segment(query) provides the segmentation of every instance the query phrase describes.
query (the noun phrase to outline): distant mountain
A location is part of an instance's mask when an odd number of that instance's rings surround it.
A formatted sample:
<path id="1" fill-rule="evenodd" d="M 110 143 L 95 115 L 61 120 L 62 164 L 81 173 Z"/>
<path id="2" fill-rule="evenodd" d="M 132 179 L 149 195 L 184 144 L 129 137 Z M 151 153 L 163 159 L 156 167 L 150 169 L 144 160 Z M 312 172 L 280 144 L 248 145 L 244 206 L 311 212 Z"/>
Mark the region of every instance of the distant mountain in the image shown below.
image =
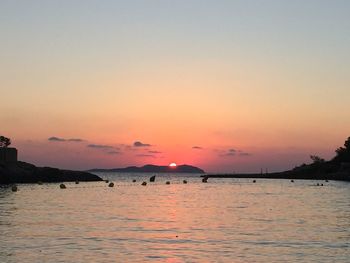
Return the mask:
<path id="1" fill-rule="evenodd" d="M 141 167 L 133 166 L 128 167 L 124 168 L 102 169 L 92 169 L 88 171 L 91 172 L 117 172 L 136 173 L 206 173 L 201 169 L 197 167 L 189 165 L 179 165 L 175 167 L 163 166 L 152 165 L 148 164 L 150 165 L 145 165 Z"/>

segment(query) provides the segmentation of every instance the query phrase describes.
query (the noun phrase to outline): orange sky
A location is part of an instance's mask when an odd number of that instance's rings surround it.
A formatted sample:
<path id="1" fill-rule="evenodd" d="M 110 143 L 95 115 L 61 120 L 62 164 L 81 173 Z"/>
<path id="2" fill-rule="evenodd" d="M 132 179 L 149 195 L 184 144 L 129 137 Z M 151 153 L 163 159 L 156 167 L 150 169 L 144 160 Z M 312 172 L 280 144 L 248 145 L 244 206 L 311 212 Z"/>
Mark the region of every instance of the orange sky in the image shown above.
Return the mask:
<path id="1" fill-rule="evenodd" d="M 97 8 L 89 4 L 63 2 L 60 7 L 50 4 L 19 5 L 7 2 L 0 11 L 5 23 L 0 28 L 3 39 L 0 49 L 0 67 L 1 91 L 6 94 L 0 105 L 0 133 L 13 139 L 22 159 L 36 164 L 78 169 L 148 164 L 166 164 L 173 162 L 197 165 L 208 171 L 260 171 L 260 167 L 279 171 L 309 161 L 309 154 L 318 154 L 328 159 L 350 134 L 350 112 L 347 107 L 350 96 L 350 66 L 348 29 L 350 25 L 346 4 L 336 0 L 330 5 L 320 4 L 316 6 L 300 1 L 281 4 L 272 1 L 263 6 L 254 1 L 248 5 L 245 1 L 213 3 L 200 7 L 193 1 L 186 3 L 158 4 L 114 2 Z M 48 141 L 53 136 L 66 139 L 81 138 L 82 142 L 60 141 Z M 133 147 L 135 140 L 152 146 L 146 147 Z M 88 147 L 92 144 L 111 147 Z"/>

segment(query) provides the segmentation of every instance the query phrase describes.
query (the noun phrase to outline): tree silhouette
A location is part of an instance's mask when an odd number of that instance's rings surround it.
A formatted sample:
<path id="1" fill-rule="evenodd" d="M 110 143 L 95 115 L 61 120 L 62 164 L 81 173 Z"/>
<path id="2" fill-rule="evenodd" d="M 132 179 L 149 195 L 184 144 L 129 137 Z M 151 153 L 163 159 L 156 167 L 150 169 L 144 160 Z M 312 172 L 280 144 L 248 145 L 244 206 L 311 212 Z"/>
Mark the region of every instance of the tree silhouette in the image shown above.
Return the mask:
<path id="1" fill-rule="evenodd" d="M 350 137 L 348 137 L 344 144 L 344 147 L 339 147 L 336 151 L 336 155 L 334 159 L 332 160 L 339 162 L 350 162 Z"/>
<path id="2" fill-rule="evenodd" d="M 310 155 L 310 157 L 314 164 L 315 163 L 322 163 L 326 161 L 322 158 L 316 155 Z"/>
<path id="3" fill-rule="evenodd" d="M 11 140 L 8 138 L 4 136 L 0 136 L 0 148 L 6 148 L 11 144 Z"/>

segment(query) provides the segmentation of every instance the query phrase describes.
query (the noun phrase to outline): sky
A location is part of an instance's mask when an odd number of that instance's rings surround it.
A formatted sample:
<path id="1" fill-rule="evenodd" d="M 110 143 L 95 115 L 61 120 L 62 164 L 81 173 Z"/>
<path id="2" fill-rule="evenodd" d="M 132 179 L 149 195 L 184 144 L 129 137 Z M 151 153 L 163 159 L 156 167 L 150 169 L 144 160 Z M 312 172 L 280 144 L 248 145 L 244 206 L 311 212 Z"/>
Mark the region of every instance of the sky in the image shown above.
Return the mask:
<path id="1" fill-rule="evenodd" d="M 19 159 L 39 165 L 73 169 L 109 168 L 133 165 L 156 164 L 165 165 L 171 163 L 196 165 L 209 172 L 257 172 L 261 170 L 282 171 L 310 161 L 310 153 L 329 159 L 350 134 L 350 112 L 348 107 L 350 96 L 350 1 L 344 0 L 229 0 L 200 0 L 61 1 L 26 1 L 0 0 L 0 89 L 1 93 L 0 114 L 0 134 L 10 137 L 19 152 Z"/>

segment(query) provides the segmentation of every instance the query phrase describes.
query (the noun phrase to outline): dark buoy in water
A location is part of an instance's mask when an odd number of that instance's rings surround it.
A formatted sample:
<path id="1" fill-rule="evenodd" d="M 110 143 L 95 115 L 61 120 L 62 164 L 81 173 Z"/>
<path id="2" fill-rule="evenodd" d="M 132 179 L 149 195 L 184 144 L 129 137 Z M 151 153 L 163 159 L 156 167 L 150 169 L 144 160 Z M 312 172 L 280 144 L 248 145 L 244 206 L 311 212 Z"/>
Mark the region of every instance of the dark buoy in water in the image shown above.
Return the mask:
<path id="1" fill-rule="evenodd" d="M 112 182 L 108 184 L 108 187 L 114 187 L 114 183 Z"/>
<path id="2" fill-rule="evenodd" d="M 135 183 L 136 181 L 136 179 L 135 179 L 131 182 Z"/>
<path id="3" fill-rule="evenodd" d="M 294 180 L 291 180 L 292 183 L 294 183 Z"/>
<path id="4" fill-rule="evenodd" d="M 320 185 L 323 186 L 323 183 Z"/>
<path id="5" fill-rule="evenodd" d="M 147 185 L 147 182 L 144 182 L 140 185 L 145 186 Z"/>
<path id="6" fill-rule="evenodd" d="M 166 181 L 166 184 L 169 185 L 170 183 L 170 181 Z"/>
<path id="7" fill-rule="evenodd" d="M 187 180 L 183 180 L 183 184 L 187 184 Z"/>
<path id="8" fill-rule="evenodd" d="M 151 176 L 149 180 L 151 182 L 155 182 L 156 175 L 152 176 Z"/>
<path id="9" fill-rule="evenodd" d="M 15 185 L 14 184 L 11 188 L 12 192 L 17 192 L 18 190 L 17 186 Z"/>
<path id="10" fill-rule="evenodd" d="M 256 183 L 256 180 L 253 180 L 253 183 Z"/>
<path id="11" fill-rule="evenodd" d="M 79 184 L 79 181 L 76 181 L 75 184 Z"/>
<path id="12" fill-rule="evenodd" d="M 65 184 L 61 183 L 63 184 L 60 184 L 60 189 L 66 189 L 66 188 Z"/>

